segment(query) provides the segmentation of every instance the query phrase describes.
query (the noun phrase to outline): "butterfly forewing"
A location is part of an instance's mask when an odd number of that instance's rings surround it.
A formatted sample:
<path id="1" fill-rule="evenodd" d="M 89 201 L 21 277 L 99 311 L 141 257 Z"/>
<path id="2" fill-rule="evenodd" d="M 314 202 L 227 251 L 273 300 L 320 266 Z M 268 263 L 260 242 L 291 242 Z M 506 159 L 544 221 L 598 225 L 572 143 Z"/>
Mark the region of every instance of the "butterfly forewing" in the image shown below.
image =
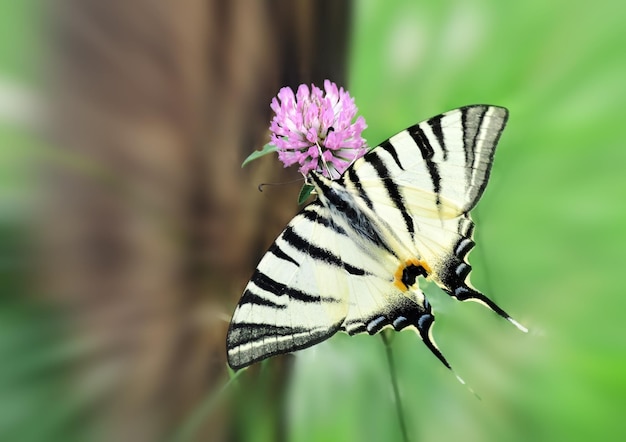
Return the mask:
<path id="1" fill-rule="evenodd" d="M 494 151 L 508 116 L 506 109 L 500 107 L 479 105 L 459 108 L 410 127 L 392 137 L 370 152 L 360 161 L 372 163 L 376 157 L 381 158 L 389 171 L 388 177 L 399 187 L 406 187 L 408 191 L 416 191 L 427 192 L 434 196 L 435 206 L 440 199 L 454 205 L 459 213 L 468 212 L 475 204 L 482 194 L 490 172 Z M 387 177 L 378 175 L 374 180 Z M 360 177 L 364 181 L 370 177 Z"/>
<path id="2" fill-rule="evenodd" d="M 330 336 L 340 329 L 349 312 L 358 309 L 369 311 L 376 305 L 385 304 L 380 294 L 372 295 L 367 292 L 367 286 L 357 280 L 367 278 L 377 278 L 388 273 L 373 256 L 365 253 L 354 239 L 354 234 L 334 224 L 330 210 L 315 201 L 295 217 L 277 239 L 262 259 L 246 288 L 232 319 L 227 339 L 228 360 L 231 367 L 238 368 L 272 355 L 308 347 Z M 355 303 L 356 296 L 351 296 L 356 286 L 360 288 L 361 302 Z"/>

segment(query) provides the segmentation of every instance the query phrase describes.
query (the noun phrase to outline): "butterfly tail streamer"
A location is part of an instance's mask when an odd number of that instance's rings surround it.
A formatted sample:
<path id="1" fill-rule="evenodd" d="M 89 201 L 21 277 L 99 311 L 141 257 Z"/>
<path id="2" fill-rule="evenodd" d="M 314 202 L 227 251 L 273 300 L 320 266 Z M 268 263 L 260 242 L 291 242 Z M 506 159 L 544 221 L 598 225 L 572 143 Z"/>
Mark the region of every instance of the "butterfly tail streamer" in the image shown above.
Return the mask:
<path id="1" fill-rule="evenodd" d="M 452 294 L 450 295 L 461 301 L 473 301 L 484 305 L 508 321 L 524 333 L 528 333 L 528 329 L 510 316 L 510 315 L 489 298 L 483 294 L 465 285 L 456 288 Z"/>
<path id="2" fill-rule="evenodd" d="M 459 376 L 441 352 L 436 344 L 432 335 L 432 325 L 434 322 L 434 317 L 430 315 L 421 318 L 425 320 L 420 320 L 417 329 L 424 344 L 443 365 L 451 371 L 459 382 L 467 387 L 474 395 L 478 396 L 467 384 L 463 378 Z"/>

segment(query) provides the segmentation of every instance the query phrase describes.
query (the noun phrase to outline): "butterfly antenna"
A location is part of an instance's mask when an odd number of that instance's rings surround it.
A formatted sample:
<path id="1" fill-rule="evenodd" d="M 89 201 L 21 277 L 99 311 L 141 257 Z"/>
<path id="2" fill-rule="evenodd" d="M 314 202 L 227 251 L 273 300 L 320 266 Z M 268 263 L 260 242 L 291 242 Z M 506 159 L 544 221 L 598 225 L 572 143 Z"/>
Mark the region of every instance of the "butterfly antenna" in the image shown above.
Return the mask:
<path id="1" fill-rule="evenodd" d="M 280 186 L 284 185 L 291 184 L 302 181 L 304 179 L 302 178 L 298 178 L 293 180 L 283 182 L 273 183 L 262 183 L 258 185 L 258 188 L 259 192 L 263 192 L 263 188 L 267 186 Z"/>

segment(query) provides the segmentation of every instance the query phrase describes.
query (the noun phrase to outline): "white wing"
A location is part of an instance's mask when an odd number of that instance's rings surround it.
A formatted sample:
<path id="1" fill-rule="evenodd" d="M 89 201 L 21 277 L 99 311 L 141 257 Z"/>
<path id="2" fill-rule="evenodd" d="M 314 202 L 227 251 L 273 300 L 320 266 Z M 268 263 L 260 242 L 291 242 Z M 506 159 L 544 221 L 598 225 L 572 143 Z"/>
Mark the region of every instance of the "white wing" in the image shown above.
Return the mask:
<path id="1" fill-rule="evenodd" d="M 465 257 L 474 245 L 472 238 L 474 226 L 468 213 L 476 204 L 483 192 L 489 176 L 495 148 L 508 116 L 507 109 L 493 106 L 475 105 L 453 110 L 408 128 L 381 144 L 355 163 L 342 178 L 340 184 L 351 192 L 355 200 L 359 201 L 380 218 L 389 243 L 400 244 L 393 248 L 402 260 L 416 257 L 428 264 L 430 270 L 427 276 L 457 299 L 481 302 L 522 329 L 508 314 L 483 294 L 472 288 L 467 279 L 471 269 Z"/>
<path id="2" fill-rule="evenodd" d="M 430 307 L 420 291 L 403 292 L 393 285 L 393 274 L 398 262 L 385 250 L 373 247 L 366 251 L 362 249 L 355 230 L 334 224 L 334 213 L 318 202 L 314 202 L 295 217 L 277 239 L 262 259 L 246 288 L 233 316 L 227 337 L 227 353 L 229 365 L 235 370 L 272 355 L 293 351 L 311 346 L 331 336 L 341 329 L 351 334 L 363 332 L 376 333 L 387 325 L 399 330 L 411 325 L 416 328 L 431 350 L 447 365 L 446 361 L 430 339 L 429 332 L 434 319 L 430 313 Z"/>

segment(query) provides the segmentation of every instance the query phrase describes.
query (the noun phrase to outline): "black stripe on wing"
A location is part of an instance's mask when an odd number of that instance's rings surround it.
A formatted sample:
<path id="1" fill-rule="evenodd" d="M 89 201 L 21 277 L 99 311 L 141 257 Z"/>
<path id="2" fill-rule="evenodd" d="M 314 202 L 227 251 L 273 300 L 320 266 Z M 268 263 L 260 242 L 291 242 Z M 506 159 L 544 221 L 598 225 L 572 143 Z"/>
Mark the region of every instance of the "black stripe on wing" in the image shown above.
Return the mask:
<path id="1" fill-rule="evenodd" d="M 440 195 L 441 189 L 441 178 L 437 164 L 432 159 L 435 152 L 427 136 L 418 124 L 410 127 L 407 131 L 418 147 L 424 160 L 432 182 L 434 192 L 436 196 L 436 203 L 438 207 L 441 205 Z M 443 142 L 440 146 L 444 146 Z"/>
<path id="2" fill-rule="evenodd" d="M 406 207 L 398 186 L 390 175 L 389 170 L 380 156 L 375 150 L 363 157 L 374 169 L 381 180 L 390 199 L 401 214 L 407 231 L 413 236 L 415 232 L 413 220 Z"/>
<path id="3" fill-rule="evenodd" d="M 369 209 L 373 209 L 373 204 L 367 193 L 363 187 L 354 168 L 350 168 L 348 171 L 348 179 L 353 183 L 361 198 L 365 203 Z M 396 162 L 400 163 L 399 162 L 397 155 L 395 156 Z M 395 150 L 393 154 L 395 155 Z"/>
<path id="4" fill-rule="evenodd" d="M 274 242 L 270 248 L 269 247 L 268 252 L 273 254 L 276 257 L 283 260 L 291 263 L 295 265 L 295 266 L 299 266 L 299 263 L 293 258 L 286 253 L 280 248 L 276 242 Z"/>
<path id="5" fill-rule="evenodd" d="M 246 289 L 243 294 L 240 301 L 240 305 L 247 304 L 257 305 L 262 306 L 270 307 L 278 309 L 285 309 L 287 305 L 279 304 L 271 300 L 264 296 L 254 293 L 251 289 Z"/>
<path id="6" fill-rule="evenodd" d="M 319 295 L 315 295 L 290 287 L 286 284 L 277 281 L 269 277 L 269 276 L 257 269 L 252 276 L 250 281 L 259 288 L 267 292 L 273 293 L 277 296 L 281 296 L 286 295 L 293 299 L 303 302 L 318 302 L 322 301 L 327 302 L 341 302 L 341 300 L 333 297 L 322 297 Z M 242 297 L 242 303 L 244 300 Z"/>
<path id="7" fill-rule="evenodd" d="M 473 106 L 475 107 L 463 108 L 461 111 L 461 119 L 463 134 L 463 143 L 465 155 L 465 161 L 467 166 L 466 171 L 466 181 L 470 183 L 472 171 L 472 167 L 474 163 L 474 147 L 476 143 L 476 139 L 481 127 L 483 119 L 487 109 L 482 106 Z"/>
<path id="8" fill-rule="evenodd" d="M 347 236 L 347 232 L 340 226 L 335 223 L 332 219 L 319 213 L 317 208 L 321 208 L 323 206 L 317 201 L 307 206 L 302 212 L 298 215 L 310 221 L 332 230 L 340 235 Z"/>
<path id="9" fill-rule="evenodd" d="M 443 160 L 446 161 L 448 157 L 448 151 L 445 143 L 443 130 L 442 128 L 441 121 L 444 115 L 439 115 L 432 118 L 426 122 L 430 127 L 434 134 L 437 140 L 438 144 L 441 148 L 443 155 Z"/>
<path id="10" fill-rule="evenodd" d="M 399 159 L 397 152 L 395 148 L 389 139 L 387 140 L 386 140 L 377 147 L 386 151 L 387 151 L 394 160 L 396 164 L 401 170 L 405 170 Z"/>
<path id="11" fill-rule="evenodd" d="M 472 209 L 482 194 L 487 184 L 490 173 L 496 146 L 508 119 L 508 111 L 502 107 L 483 105 L 474 105 L 461 108 L 461 122 L 463 133 L 463 144 L 465 153 L 466 169 L 465 177 L 467 184 L 467 198 L 470 203 L 464 210 L 468 211 Z"/>
<path id="12" fill-rule="evenodd" d="M 333 266 L 343 268 L 352 275 L 365 275 L 367 272 L 363 269 L 354 266 L 344 261 L 338 256 L 326 249 L 319 247 L 303 238 L 296 233 L 292 226 L 288 226 L 280 237 L 298 251 L 305 253 L 315 260 L 321 261 Z"/>
<path id="13" fill-rule="evenodd" d="M 248 335 L 250 335 L 248 339 L 237 339 L 240 345 L 248 343 L 252 341 L 262 339 L 263 337 L 276 335 L 281 336 L 287 336 L 296 333 L 303 333 L 308 331 L 309 329 L 305 327 L 268 325 L 269 324 L 261 323 L 240 322 L 238 323 L 233 323 L 229 330 L 234 331 L 245 329 L 250 329 L 254 330 Z"/>
<path id="14" fill-rule="evenodd" d="M 359 175 L 354 173 L 353 169 L 349 169 L 348 174 L 343 176 L 340 180 L 334 181 L 330 180 L 319 174 L 312 172 L 309 175 L 315 184 L 320 195 L 325 200 L 324 204 L 327 208 L 338 221 L 332 223 L 340 227 L 336 224 L 340 222 L 351 232 L 348 236 L 355 236 L 361 239 L 367 239 L 374 245 L 384 249 L 395 256 L 394 252 L 385 242 L 369 218 L 356 203 L 353 197 L 346 189 L 345 184 L 346 180 L 350 180 L 359 193 L 360 198 L 372 209 L 372 203 L 365 190 L 360 183 Z"/>
<path id="15" fill-rule="evenodd" d="M 340 329 L 341 323 L 328 327 L 317 327 L 313 328 L 297 326 L 280 326 L 257 323 L 238 322 L 240 323 L 231 323 L 227 338 L 227 352 L 229 365 L 236 370 L 266 358 L 283 353 L 295 351 L 310 347 L 327 339 Z"/>

